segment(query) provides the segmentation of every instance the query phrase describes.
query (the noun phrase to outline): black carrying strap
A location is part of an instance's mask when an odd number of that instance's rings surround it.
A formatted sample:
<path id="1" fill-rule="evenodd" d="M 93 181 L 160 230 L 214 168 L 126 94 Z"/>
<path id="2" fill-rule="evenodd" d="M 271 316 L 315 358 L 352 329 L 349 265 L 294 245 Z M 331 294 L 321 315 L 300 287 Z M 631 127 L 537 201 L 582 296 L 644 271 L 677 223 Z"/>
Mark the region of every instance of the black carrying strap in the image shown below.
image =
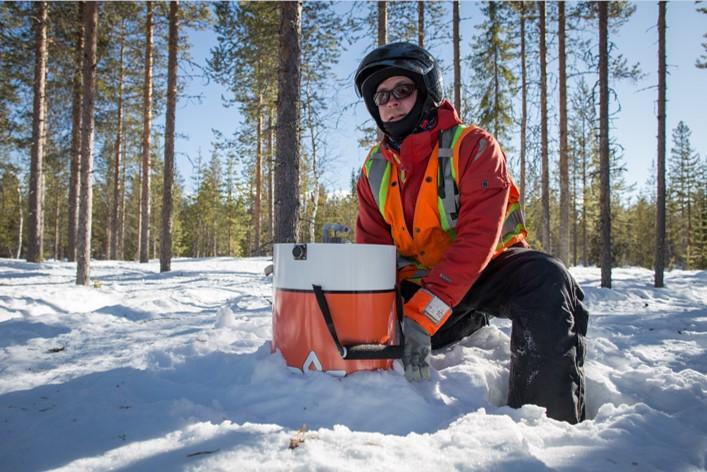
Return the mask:
<path id="1" fill-rule="evenodd" d="M 364 344 L 349 345 L 343 346 L 338 337 L 327 301 L 321 286 L 317 285 L 312 285 L 321 312 L 333 340 L 341 356 L 345 360 L 369 360 L 392 359 L 400 359 L 403 353 L 404 339 L 401 328 L 400 331 L 400 345 Z M 402 309 L 402 299 L 399 290 L 396 289 L 396 310 L 399 326 L 401 326 L 403 310 Z"/>

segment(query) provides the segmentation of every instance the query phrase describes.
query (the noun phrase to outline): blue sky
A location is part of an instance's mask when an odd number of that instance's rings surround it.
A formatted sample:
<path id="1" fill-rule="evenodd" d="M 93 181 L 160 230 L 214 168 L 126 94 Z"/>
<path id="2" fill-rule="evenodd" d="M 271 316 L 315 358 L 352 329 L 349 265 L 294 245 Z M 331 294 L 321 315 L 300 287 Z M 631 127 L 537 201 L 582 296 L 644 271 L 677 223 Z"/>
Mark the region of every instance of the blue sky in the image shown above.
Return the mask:
<path id="1" fill-rule="evenodd" d="M 620 82 L 612 85 L 616 90 L 622 107 L 613 124 L 612 134 L 624 150 L 624 159 L 627 169 L 625 176 L 627 183 L 635 183 L 637 193 L 644 189 L 656 156 L 657 44 L 657 23 L 658 8 L 656 2 L 638 2 L 636 14 L 610 39 L 616 42 L 619 52 L 625 55 L 631 63 L 640 62 L 645 77 L 636 83 Z M 668 154 L 671 146 L 671 131 L 681 119 L 692 129 L 692 145 L 701 156 L 707 155 L 707 126 L 704 119 L 707 108 L 707 71 L 694 68 L 695 59 L 702 53 L 703 34 L 707 31 L 707 15 L 697 13 L 694 2 L 669 2 L 667 9 L 667 57 L 669 68 L 667 118 Z M 229 93 L 216 83 L 206 84 L 201 78 L 189 82 L 187 93 L 203 95 L 201 104 L 193 101 L 180 103 L 177 112 L 177 130 L 189 139 L 177 139 L 177 166 L 190 192 L 191 164 L 185 155 L 194 158 L 200 149 L 207 160 L 213 137 L 212 127 L 230 136 L 241 120 L 236 108 L 224 108 L 221 103 L 221 94 Z M 356 103 L 342 118 L 337 128 L 330 131 L 327 145 L 332 162 L 330 171 L 325 176 L 325 182 L 331 190 L 347 188 L 352 169 L 358 168 L 367 151 L 358 147 L 356 127 L 367 119 L 366 109 L 356 96 L 352 85 L 339 88 L 331 104 L 335 109 Z M 462 55 L 469 54 L 473 27 L 479 16 L 477 2 L 462 2 Z M 368 47 L 362 41 L 343 53 L 340 62 L 333 71 L 339 80 L 349 77 Z M 204 63 L 211 47 L 217 42 L 212 31 L 188 32 L 193 46 L 192 54 L 197 62 Z M 431 50 L 434 54 L 451 56 L 451 44 L 448 51 Z M 554 72 L 558 65 L 552 60 L 547 67 Z M 550 135 L 556 138 L 558 131 L 550 128 Z M 452 79 L 451 70 L 445 80 L 448 84 Z M 462 75 L 471 74 L 462 67 Z"/>

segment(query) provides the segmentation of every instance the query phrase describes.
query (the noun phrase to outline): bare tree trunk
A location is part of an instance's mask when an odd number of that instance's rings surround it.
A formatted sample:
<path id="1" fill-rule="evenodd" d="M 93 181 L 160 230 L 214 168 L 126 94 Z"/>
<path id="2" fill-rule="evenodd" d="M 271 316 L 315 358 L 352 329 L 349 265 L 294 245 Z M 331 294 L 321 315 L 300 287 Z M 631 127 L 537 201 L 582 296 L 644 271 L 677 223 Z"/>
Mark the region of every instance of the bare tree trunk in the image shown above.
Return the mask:
<path id="1" fill-rule="evenodd" d="M 454 102 L 455 108 L 460 117 L 463 116 L 461 105 L 461 69 L 460 46 L 460 0 L 453 0 L 453 53 L 454 57 L 453 61 L 454 73 Z"/>
<path id="2" fill-rule="evenodd" d="M 572 265 L 577 267 L 578 261 L 578 227 L 577 194 L 577 170 L 576 159 L 574 159 L 572 169 L 572 180 L 571 178 L 572 186 L 572 229 L 571 233 L 572 253 Z"/>
<path id="3" fill-rule="evenodd" d="M 692 232 L 693 228 L 692 223 L 692 197 L 694 190 L 690 180 L 687 184 L 687 190 L 686 195 L 688 196 L 687 201 L 687 222 L 686 243 L 686 248 L 685 259 L 687 268 L 691 268 L 691 262 L 693 253 L 692 244 Z"/>
<path id="4" fill-rule="evenodd" d="M 172 190 L 174 179 L 174 155 L 175 133 L 175 119 L 177 91 L 177 63 L 178 41 L 178 23 L 179 5 L 178 1 L 170 1 L 168 56 L 168 79 L 165 133 L 164 168 L 161 247 L 160 254 L 160 272 L 167 272 L 171 270 L 172 246 L 173 202 Z"/>
<path id="5" fill-rule="evenodd" d="M 666 202 L 665 164 L 666 154 L 666 42 L 665 34 L 666 26 L 666 1 L 659 1 L 658 31 L 659 37 L 658 60 L 659 64 L 658 77 L 658 117 L 657 162 L 656 226 L 655 263 L 654 283 L 655 287 L 664 287 L 665 248 Z"/>
<path id="6" fill-rule="evenodd" d="M 526 36 L 525 32 L 526 16 L 526 7 L 524 2 L 520 3 L 520 44 L 521 66 L 521 113 L 520 136 L 520 205 L 524 210 L 526 183 L 526 149 L 527 117 L 527 79 L 526 56 Z"/>
<path id="7" fill-rule="evenodd" d="M 45 98 L 46 89 L 47 47 L 47 12 L 48 8 L 46 2 L 38 2 L 35 6 L 35 56 L 33 113 L 32 126 L 32 139 L 29 192 L 28 232 L 27 262 L 40 262 L 43 258 L 43 236 L 44 170 L 44 137 L 46 122 Z"/>
<path id="8" fill-rule="evenodd" d="M 142 211 L 141 207 L 142 201 L 142 187 L 141 174 L 139 174 L 135 178 L 139 181 L 135 185 L 139 185 L 138 205 L 137 212 L 137 242 L 135 250 L 134 260 L 138 260 L 139 262 L 142 250 L 141 244 L 146 244 L 149 250 L 149 242 L 144 243 L 141 241 L 142 221 Z"/>
<path id="9" fill-rule="evenodd" d="M 126 177 L 126 153 L 124 148 L 122 158 L 122 166 L 120 190 L 118 220 L 118 231 L 116 251 L 116 258 L 119 260 L 124 260 L 125 225 L 125 214 L 126 210 L 125 199 Z M 122 140 L 125 144 L 125 137 L 123 134 Z M 124 125 L 122 129 L 125 129 Z"/>
<path id="10" fill-rule="evenodd" d="M 24 222 L 23 211 L 22 209 L 24 205 L 23 202 L 22 194 L 20 186 L 18 182 L 17 186 L 18 206 L 18 219 L 19 223 L 18 232 L 17 244 L 16 259 L 20 259 L 22 247 L 23 237 L 23 226 Z"/>
<path id="11" fill-rule="evenodd" d="M 570 228 L 569 217 L 569 206 L 570 202 L 569 185 L 568 144 L 567 117 L 567 91 L 565 37 L 565 1 L 558 1 L 558 8 L 559 86 L 559 98 L 560 152 L 560 194 L 559 257 L 568 266 L 570 262 L 569 251 Z"/>
<path id="12" fill-rule="evenodd" d="M 425 28 L 424 24 L 425 22 L 425 8 L 424 1 L 417 1 L 418 13 L 418 45 L 422 48 L 424 48 Z"/>
<path id="13" fill-rule="evenodd" d="M 47 222 L 50 208 L 46 197 L 47 195 L 46 172 L 43 170 L 42 175 L 41 189 L 42 187 L 42 197 L 44 201 L 42 205 L 43 210 L 42 219 L 42 230 L 43 234 L 42 236 L 43 240 L 47 238 L 46 223 Z M 48 115 L 48 94 L 45 92 L 42 106 L 43 110 L 43 115 L 45 118 L 45 123 L 42 135 L 42 149 L 46 151 L 46 146 L 49 126 Z M 48 83 L 48 66 L 45 70 L 45 84 Z M 59 195 L 62 191 L 55 187 L 55 190 Z M 45 247 L 44 242 L 43 244 L 43 250 Z"/>
<path id="14" fill-rule="evenodd" d="M 588 262 L 587 243 L 587 203 L 588 199 L 587 190 L 587 150 L 585 120 L 586 119 L 582 118 L 582 193 L 583 191 L 582 207 L 582 264 L 586 266 Z"/>
<path id="15" fill-rule="evenodd" d="M 549 192 L 549 173 L 548 150 L 547 82 L 546 45 L 545 4 L 543 1 L 538 2 L 539 11 L 540 41 L 540 70 L 541 116 L 541 160 L 542 174 L 541 178 L 542 194 L 542 214 L 541 243 L 545 252 L 551 252 L 550 223 Z"/>
<path id="16" fill-rule="evenodd" d="M 112 169 L 112 161 L 108 159 L 106 164 L 107 168 L 106 183 L 105 187 L 106 189 L 106 194 L 101 196 L 99 200 L 105 200 L 106 212 L 105 216 L 106 220 L 104 225 L 105 237 L 103 243 L 103 247 L 102 254 L 105 260 L 110 259 L 110 249 L 112 245 L 113 232 L 112 227 L 112 205 L 115 204 L 114 199 L 110 191 L 113 187 L 113 181 L 114 179 Z"/>
<path id="17" fill-rule="evenodd" d="M 80 185 L 80 166 L 81 126 L 81 77 L 84 36 L 83 13 L 83 2 L 78 2 L 78 15 L 80 24 L 77 36 L 76 47 L 75 73 L 73 80 L 72 132 L 70 175 L 68 209 L 68 240 L 67 251 L 68 261 L 72 262 L 76 261 L 76 236 L 78 220 Z"/>
<path id="18" fill-rule="evenodd" d="M 141 263 L 149 262 L 151 191 L 150 171 L 151 167 L 150 157 L 152 108 L 152 44 L 153 40 L 152 23 L 153 19 L 152 2 L 148 1 L 146 5 L 147 10 L 145 32 L 145 66 L 143 92 L 143 125 L 142 148 L 142 166 L 140 210 L 140 219 L 138 243 L 139 251 L 139 259 Z"/>
<path id="19" fill-rule="evenodd" d="M 262 130 L 263 126 L 262 110 L 263 96 L 259 94 L 258 99 L 256 129 L 256 138 L 257 142 L 256 147 L 255 178 L 255 193 L 253 207 L 254 233 L 254 255 L 260 255 L 261 235 L 261 200 L 262 178 L 262 146 L 263 134 Z"/>
<path id="20" fill-rule="evenodd" d="M 378 46 L 384 45 L 388 42 L 387 31 L 387 2 L 379 0 L 377 5 L 378 7 Z M 380 141 L 383 139 L 383 133 L 381 129 L 377 129 L 377 140 Z"/>
<path id="21" fill-rule="evenodd" d="M 59 196 L 58 194 L 55 200 L 54 225 L 54 243 L 53 254 L 54 260 L 60 260 L 61 234 L 60 228 L 61 210 L 61 203 L 60 193 L 58 190 Z"/>
<path id="22" fill-rule="evenodd" d="M 120 32 L 120 41 L 119 64 L 118 78 L 119 84 L 117 108 L 117 126 L 115 142 L 115 154 L 113 165 L 113 204 L 111 208 L 110 219 L 110 223 L 112 236 L 109 259 L 117 260 L 120 235 L 120 218 L 121 204 L 122 164 L 121 160 L 122 154 L 123 107 L 124 73 L 124 68 L 123 64 L 124 56 L 125 32 L 125 20 L 122 21 Z"/>
<path id="23" fill-rule="evenodd" d="M 388 42 L 387 35 L 387 1 L 379 1 L 377 5 L 378 7 L 378 46 L 384 45 Z"/>
<path id="24" fill-rule="evenodd" d="M 77 245 L 77 285 L 88 285 L 90 274 L 91 246 L 92 198 L 92 183 L 93 161 L 92 153 L 94 118 L 94 100 L 96 76 L 96 60 L 97 38 L 98 2 L 87 2 L 84 7 L 84 23 L 86 38 L 84 46 L 82 86 L 83 90 L 81 146 L 81 179 L 79 219 Z"/>
<path id="25" fill-rule="evenodd" d="M 307 102 L 306 125 L 309 130 L 311 153 L 311 164 L 312 180 L 311 187 L 308 198 L 311 211 L 309 212 L 310 218 L 307 225 L 308 229 L 306 242 L 316 242 L 316 219 L 319 206 L 319 188 L 320 166 L 317 142 L 317 127 L 315 121 L 313 107 L 313 98 L 309 90 L 305 93 Z"/>
<path id="26" fill-rule="evenodd" d="M 493 50 L 493 86 L 494 90 L 493 101 L 493 108 L 495 112 L 493 115 L 493 128 L 492 133 L 494 136 L 498 136 L 499 130 L 499 98 L 500 92 L 499 73 L 499 67 L 498 48 L 494 47 Z M 493 26 L 497 24 L 496 16 L 496 2 L 489 2 L 489 20 Z"/>
<path id="27" fill-rule="evenodd" d="M 600 215 L 601 247 L 600 251 L 601 279 L 601 286 L 605 288 L 611 288 L 611 225 L 610 202 L 610 160 L 609 137 L 609 97 L 608 74 L 608 2 L 598 2 L 599 14 L 599 73 L 600 95 Z"/>
<path id="28" fill-rule="evenodd" d="M 274 136 L 274 130 L 273 107 L 269 105 L 268 110 L 268 175 L 268 203 L 269 233 L 269 240 L 270 242 L 274 241 L 275 226 L 274 225 L 274 147 L 275 143 Z"/>
<path id="29" fill-rule="evenodd" d="M 301 33 L 301 1 L 292 2 L 282 1 L 280 5 L 280 51 L 277 129 L 277 156 L 275 164 L 275 243 L 295 242 L 300 202 L 299 201 L 299 140 L 298 125 L 300 121 L 300 89 Z"/>

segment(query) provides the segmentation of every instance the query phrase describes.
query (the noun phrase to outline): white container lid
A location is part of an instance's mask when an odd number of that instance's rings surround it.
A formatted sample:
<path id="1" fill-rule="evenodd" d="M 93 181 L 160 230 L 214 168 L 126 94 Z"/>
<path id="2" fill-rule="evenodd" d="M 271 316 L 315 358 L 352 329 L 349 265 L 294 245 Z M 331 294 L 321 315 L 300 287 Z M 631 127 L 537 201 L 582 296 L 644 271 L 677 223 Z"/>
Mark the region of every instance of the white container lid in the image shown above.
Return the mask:
<path id="1" fill-rule="evenodd" d="M 300 244 L 292 243 L 274 244 L 274 271 L 273 288 L 278 289 L 301 290 L 312 290 L 312 285 L 320 285 L 324 291 L 377 291 L 394 289 L 396 280 L 396 246 L 388 245 L 317 243 Z"/>

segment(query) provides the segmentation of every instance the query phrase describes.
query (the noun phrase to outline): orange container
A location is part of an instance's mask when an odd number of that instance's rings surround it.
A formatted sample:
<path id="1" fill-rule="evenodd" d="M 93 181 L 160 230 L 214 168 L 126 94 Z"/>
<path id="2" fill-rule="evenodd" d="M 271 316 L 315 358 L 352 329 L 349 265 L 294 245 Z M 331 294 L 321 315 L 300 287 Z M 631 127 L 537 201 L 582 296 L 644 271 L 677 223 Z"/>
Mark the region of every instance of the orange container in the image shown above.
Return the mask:
<path id="1" fill-rule="evenodd" d="M 354 244 L 335 244 L 314 243 L 310 244 L 276 244 L 274 249 L 273 310 L 273 336 L 272 349 L 281 351 L 287 365 L 302 371 L 323 371 L 336 375 L 343 375 L 361 370 L 392 369 L 392 359 L 348 360 L 343 358 L 328 327 L 313 288 L 320 285 L 331 315 L 331 319 L 341 344 L 395 344 L 397 337 L 397 320 L 395 310 L 395 266 L 396 254 L 394 246 Z"/>

